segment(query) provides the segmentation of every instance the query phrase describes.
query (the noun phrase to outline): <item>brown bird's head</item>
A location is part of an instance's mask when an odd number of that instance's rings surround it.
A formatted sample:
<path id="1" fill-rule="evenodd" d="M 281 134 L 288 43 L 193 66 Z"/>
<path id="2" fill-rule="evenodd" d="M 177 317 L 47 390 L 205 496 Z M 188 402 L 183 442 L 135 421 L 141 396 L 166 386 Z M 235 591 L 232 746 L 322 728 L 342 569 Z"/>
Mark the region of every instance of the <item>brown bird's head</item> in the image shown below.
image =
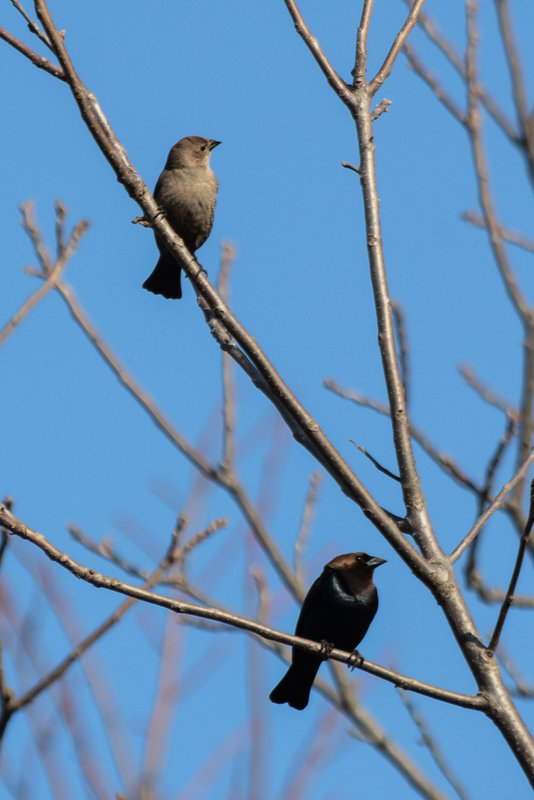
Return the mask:
<path id="1" fill-rule="evenodd" d="M 165 169 L 176 169 L 196 167 L 208 167 L 210 155 L 212 150 L 222 142 L 197 136 L 187 136 L 178 141 L 171 149 L 169 153 Z"/>
<path id="2" fill-rule="evenodd" d="M 344 582 L 353 594 L 361 593 L 364 587 L 373 585 L 373 572 L 375 568 L 387 562 L 386 560 L 378 557 L 371 556 L 363 552 L 357 552 L 339 555 L 325 565 L 325 569 L 332 569 L 340 574 Z"/>

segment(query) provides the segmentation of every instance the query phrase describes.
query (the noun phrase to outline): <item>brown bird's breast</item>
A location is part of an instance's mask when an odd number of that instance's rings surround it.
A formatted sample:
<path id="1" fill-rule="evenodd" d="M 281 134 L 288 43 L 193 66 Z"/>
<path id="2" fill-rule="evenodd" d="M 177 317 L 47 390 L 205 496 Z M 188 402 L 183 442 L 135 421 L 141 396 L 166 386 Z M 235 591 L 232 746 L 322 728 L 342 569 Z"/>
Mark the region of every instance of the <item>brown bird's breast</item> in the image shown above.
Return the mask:
<path id="1" fill-rule="evenodd" d="M 211 231 L 213 224 L 218 182 L 209 166 L 204 168 L 184 168 L 172 170 L 164 170 L 159 179 L 154 192 L 154 196 L 158 204 L 164 211 L 168 222 L 181 237 L 189 250 L 194 252 L 205 242 Z"/>

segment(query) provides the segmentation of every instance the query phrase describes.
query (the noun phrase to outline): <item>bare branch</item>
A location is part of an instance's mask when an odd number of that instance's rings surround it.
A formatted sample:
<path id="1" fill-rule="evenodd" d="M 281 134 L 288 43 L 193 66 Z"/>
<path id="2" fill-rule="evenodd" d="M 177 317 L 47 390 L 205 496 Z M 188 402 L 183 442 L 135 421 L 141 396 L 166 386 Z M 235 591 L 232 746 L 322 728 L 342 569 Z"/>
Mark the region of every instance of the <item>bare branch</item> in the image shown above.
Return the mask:
<path id="1" fill-rule="evenodd" d="M 382 114 L 389 111 L 389 106 L 391 105 L 391 101 L 385 98 L 378 103 L 371 113 L 371 119 L 374 121 L 378 119 Z"/>
<path id="2" fill-rule="evenodd" d="M 423 743 L 427 748 L 443 776 L 448 782 L 461 800 L 467 800 L 467 796 L 463 788 L 458 781 L 452 774 L 450 768 L 446 765 L 443 754 L 430 732 L 427 724 L 423 717 L 417 710 L 412 700 L 403 690 L 399 690 L 399 694 L 403 703 L 419 732 Z"/>
<path id="3" fill-rule="evenodd" d="M 451 457 L 441 452 L 425 435 L 422 431 L 411 423 L 410 428 L 412 437 L 435 462 L 460 485 L 470 490 L 476 494 L 480 493 L 480 488 L 454 461 Z M 328 379 L 323 382 L 325 387 L 334 393 L 363 407 L 371 409 L 384 416 L 390 416 L 389 406 L 373 399 L 339 386 L 334 380 Z"/>
<path id="4" fill-rule="evenodd" d="M 362 446 L 355 442 L 351 439 L 350 441 L 365 457 L 369 459 L 376 469 L 389 477 L 394 480 L 400 483 L 400 477 L 392 472 L 382 465 Z"/>
<path id="5" fill-rule="evenodd" d="M 489 188 L 489 178 L 483 146 L 476 88 L 476 47 L 477 39 L 475 19 L 476 8 L 473 2 L 467 2 L 468 42 L 466 61 L 466 72 L 468 96 L 468 131 L 473 154 L 478 190 L 479 200 L 493 255 L 510 300 L 525 329 L 523 381 L 519 423 L 519 444 L 516 464 L 522 463 L 526 458 L 531 446 L 533 425 L 534 367 L 534 309 L 528 305 L 519 288 L 517 281 L 506 256 L 497 221 Z M 525 481 L 518 483 L 515 492 L 518 505 L 522 496 Z"/>
<path id="6" fill-rule="evenodd" d="M 451 44 L 438 30 L 435 24 L 428 15 L 423 12 L 419 15 L 418 28 L 423 30 L 461 77 L 465 80 L 466 76 L 466 70 L 464 61 Z M 515 146 L 521 146 L 522 142 L 515 129 L 503 111 L 499 109 L 496 103 L 484 87 L 477 84 L 477 94 L 480 101 L 497 124 Z M 411 64 L 415 71 L 428 83 L 421 71 L 430 76 L 417 57 L 411 45 L 406 44 L 404 49 L 409 61 L 413 58 L 417 65 Z M 465 118 L 460 112 L 449 107 L 448 102 L 443 103 L 457 118 L 462 117 L 461 121 L 465 123 Z M 438 92 L 443 92 L 441 87 L 437 90 L 431 86 L 440 100 L 444 102 L 444 97 L 440 97 Z M 413 0 L 405 0 L 406 4 L 411 6 Z"/>
<path id="7" fill-rule="evenodd" d="M 529 513 L 523 536 L 521 538 L 514 568 L 510 581 L 506 597 L 501 608 L 494 631 L 487 649 L 489 654 L 492 656 L 498 646 L 503 627 L 508 613 L 513 602 L 515 590 L 521 569 L 528 542 L 534 523 L 534 481 L 532 481 L 530 489 L 530 506 Z"/>
<path id="8" fill-rule="evenodd" d="M 27 58 L 38 68 L 46 71 L 53 76 L 63 81 L 67 80 L 62 69 L 34 51 L 24 43 L 0 26 L 0 39 L 2 39 Z"/>
<path id="9" fill-rule="evenodd" d="M 86 88 L 76 73 L 62 39 L 52 21 L 44 0 L 35 0 L 36 10 L 65 72 L 69 86 L 91 133 L 115 171 L 119 180 L 140 205 L 164 244 L 175 257 L 191 280 L 196 292 L 209 309 L 210 313 L 235 341 L 260 375 L 262 383 L 256 384 L 276 406 L 286 421 L 291 420 L 293 432 L 299 442 L 313 454 L 338 483 L 344 492 L 360 506 L 364 513 L 403 556 L 412 569 L 421 574 L 427 572 L 428 566 L 413 546 L 400 533 L 397 527 L 359 480 L 315 421 L 290 390 L 252 336 L 245 330 L 212 287 L 199 265 L 165 219 L 159 218 L 157 205 L 146 186 L 134 169 L 92 94 Z M 297 15 L 297 8 L 290 0 L 285 0 Z M 403 435 L 403 446 L 409 446 L 409 437 Z M 393 421 L 398 429 L 404 428 L 404 423 Z M 414 507 L 420 508 L 418 493 L 417 501 Z"/>
<path id="10" fill-rule="evenodd" d="M 375 94 L 380 87 L 391 73 L 394 63 L 402 49 L 410 32 L 416 24 L 423 5 L 425 0 L 415 0 L 409 12 L 406 20 L 403 26 L 397 35 L 383 63 L 375 77 L 369 83 L 369 89 L 371 94 Z"/>
<path id="11" fill-rule="evenodd" d="M 350 86 L 344 82 L 334 69 L 325 54 L 322 50 L 316 38 L 311 32 L 305 22 L 295 0 L 283 0 L 293 21 L 297 32 L 309 49 L 327 80 L 330 85 L 343 102 L 348 105 L 352 102 L 352 98 Z"/>
<path id="12" fill-rule="evenodd" d="M 502 239 L 530 252 L 534 252 L 534 240 L 531 239 L 519 233 L 500 226 L 498 226 L 499 234 Z M 475 227 L 483 229 L 487 229 L 483 219 L 480 215 L 472 211 L 464 211 L 461 215 L 462 219 Z"/>
<path id="13" fill-rule="evenodd" d="M 517 422 L 518 416 L 517 411 L 508 403 L 483 383 L 481 379 L 476 375 L 472 368 L 467 365 L 460 365 L 458 368 L 459 372 L 467 384 L 485 401 L 489 404 L 502 411 L 508 417 L 514 418 Z"/>
<path id="14" fill-rule="evenodd" d="M 220 468 L 224 470 L 229 468 L 234 463 L 235 451 L 235 396 L 230 358 L 227 352 L 222 351 L 223 403 L 223 453 Z M 228 305 L 228 287 L 230 274 L 235 257 L 235 248 L 229 243 L 224 243 L 222 249 L 222 253 L 218 284 L 218 291 L 224 302 Z"/>
<path id="15" fill-rule="evenodd" d="M 529 468 L 534 461 L 534 448 L 532 448 L 528 457 L 521 467 L 509 482 L 505 484 L 493 501 L 479 518 L 468 533 L 450 555 L 450 562 L 454 563 L 477 536 L 493 514 L 502 506 L 506 497 L 515 487 L 520 481 L 524 480 Z"/>
<path id="16" fill-rule="evenodd" d="M 374 0 L 364 0 L 360 22 L 357 32 L 355 62 L 352 72 L 354 87 L 358 87 L 365 83 L 367 66 L 367 42 L 372 12 L 373 10 Z"/>
<path id="17" fill-rule="evenodd" d="M 304 582 L 303 567 L 303 555 L 308 539 L 313 518 L 315 514 L 318 493 L 322 478 L 320 471 L 315 471 L 311 476 L 308 491 L 303 510 L 300 528 L 295 542 L 294 551 L 294 561 L 295 573 L 299 582 Z"/>
<path id="18" fill-rule="evenodd" d="M 11 0 L 12 4 L 25 20 L 31 33 L 35 35 L 50 49 L 52 49 L 51 44 L 48 38 L 45 34 L 39 27 L 36 21 L 29 16 L 18 0 Z"/>
<path id="19" fill-rule="evenodd" d="M 33 216 L 33 203 L 29 201 L 21 207 L 23 215 L 23 226 L 33 242 L 35 251 L 42 269 L 37 274 L 45 281 L 22 305 L 0 331 L 0 347 L 15 329 L 26 317 L 30 312 L 48 293 L 51 289 L 56 287 L 63 271 L 76 250 L 80 239 L 88 228 L 88 222 L 84 219 L 76 224 L 69 238 L 67 245 L 63 246 L 61 254 L 53 265 L 40 235 Z"/>
<path id="20" fill-rule="evenodd" d="M 407 406 L 409 405 L 410 389 L 410 372 L 409 349 L 403 310 L 401 304 L 397 301 L 392 301 L 392 308 L 393 315 L 399 347 L 399 355 L 400 365 Z"/>
<path id="21" fill-rule="evenodd" d="M 462 124 L 466 125 L 466 116 L 448 94 L 438 80 L 423 64 L 416 54 L 415 50 L 410 44 L 405 43 L 403 50 L 410 66 L 414 71 L 429 87 L 436 97 L 452 115 Z"/>
<path id="22" fill-rule="evenodd" d="M 122 603 L 110 616 L 89 635 L 80 642 L 71 653 L 33 687 L 17 699 L 12 702 L 10 707 L 11 715 L 27 706 L 39 695 L 65 674 L 69 667 L 81 658 L 85 652 L 108 631 L 117 624 L 137 600 L 132 597 Z M 175 554 L 176 542 L 174 531 L 169 545 L 163 559 L 142 586 L 143 590 L 149 590 L 158 583 L 165 572 L 175 562 Z"/>
<path id="23" fill-rule="evenodd" d="M 512 82 L 514 100 L 521 131 L 525 154 L 527 158 L 531 179 L 534 179 L 534 131 L 530 122 L 529 112 L 527 106 L 526 96 L 521 67 L 509 17 L 507 0 L 496 0 L 496 4 L 502 38 Z"/>
<path id="24" fill-rule="evenodd" d="M 199 606 L 153 593 L 149 591 L 106 576 L 80 564 L 58 549 L 41 534 L 31 529 L 10 513 L 4 505 L 0 505 L 0 524 L 13 534 L 34 544 L 50 559 L 57 563 L 76 577 L 98 588 L 104 588 L 169 610 L 175 613 L 189 615 L 219 622 L 247 631 L 261 637 L 292 646 L 296 646 L 309 652 L 324 656 L 324 648 L 322 644 L 280 632 L 251 620 L 218 609 Z M 397 686 L 462 707 L 483 710 L 487 708 L 487 700 L 481 695 L 468 695 L 433 686 L 367 661 L 359 653 L 356 661 L 353 653 L 348 653 L 334 648 L 328 655 L 329 658 L 362 670 L 393 683 Z"/>

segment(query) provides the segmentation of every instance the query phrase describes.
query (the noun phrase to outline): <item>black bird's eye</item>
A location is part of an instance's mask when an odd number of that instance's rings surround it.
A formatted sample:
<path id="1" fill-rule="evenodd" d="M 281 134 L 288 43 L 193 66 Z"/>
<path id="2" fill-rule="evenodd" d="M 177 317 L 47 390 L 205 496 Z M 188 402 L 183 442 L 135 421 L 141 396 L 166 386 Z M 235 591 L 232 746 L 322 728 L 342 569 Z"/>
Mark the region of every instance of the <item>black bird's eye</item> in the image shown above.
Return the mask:
<path id="1" fill-rule="evenodd" d="M 203 152 L 206 148 L 206 146 L 204 145 L 203 146 L 202 144 L 201 149 Z"/>

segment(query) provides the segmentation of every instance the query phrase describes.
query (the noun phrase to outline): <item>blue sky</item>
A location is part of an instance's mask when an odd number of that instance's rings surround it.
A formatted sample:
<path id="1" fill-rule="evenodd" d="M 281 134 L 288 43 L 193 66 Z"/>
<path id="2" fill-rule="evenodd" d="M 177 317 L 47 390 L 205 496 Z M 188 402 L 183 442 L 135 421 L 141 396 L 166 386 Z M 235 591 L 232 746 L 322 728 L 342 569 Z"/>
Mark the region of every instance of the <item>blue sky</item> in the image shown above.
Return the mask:
<path id="1" fill-rule="evenodd" d="M 238 253 L 232 276 L 231 307 L 382 506 L 402 514 L 399 489 L 359 454 L 351 439 L 395 471 L 388 421 L 333 395 L 322 387 L 325 377 L 383 401 L 385 390 L 378 352 L 358 178 L 339 163 L 358 161 L 354 125 L 297 35 L 283 3 L 213 2 L 80 4 L 56 1 L 49 6 L 81 78 L 96 96 L 146 184 L 153 187 L 171 145 L 184 135 L 198 134 L 223 141 L 211 158 L 220 186 L 213 234 L 197 256 L 214 281 L 223 240 L 233 242 Z M 1 348 L 3 443 L 1 494 L 14 496 L 17 515 L 84 564 L 112 575 L 119 571 L 71 540 L 65 526 L 73 522 L 96 541 L 108 535 L 120 552 L 148 569 L 164 553 L 177 513 L 189 513 L 191 535 L 218 517 L 228 517 L 228 528 L 203 545 L 191 559 L 191 577 L 215 600 L 244 615 L 254 615 L 257 600 L 249 569 L 259 565 L 271 590 L 270 623 L 292 632 L 298 611 L 260 552 L 235 506 L 226 496 L 203 482 L 124 390 L 73 322 L 59 296 L 50 294 Z M 96 749 L 109 793 L 128 790 L 128 779 L 146 763 L 146 733 L 158 684 L 158 647 L 166 640 L 180 698 L 169 713 L 169 746 L 158 760 L 156 794 L 168 798 L 286 797 L 296 776 L 309 778 L 303 796 L 317 800 L 361 790 L 368 798 L 417 795 L 374 749 L 346 735 L 347 724 L 316 694 L 303 714 L 270 705 L 266 696 L 283 671 L 282 662 L 240 633 L 212 634 L 178 625 L 161 610 L 136 607 L 86 660 L 69 674 L 61 698 L 74 697 L 84 719 L 83 734 Z M 85 217 L 91 225 L 65 275 L 86 312 L 113 351 L 186 437 L 215 462 L 220 455 L 220 357 L 186 280 L 181 303 L 168 302 L 140 290 L 157 257 L 152 233 L 130 222 L 139 212 L 95 146 L 66 87 L 2 43 L 2 186 L 3 254 L 0 278 L 2 326 L 38 284 L 20 269 L 36 260 L 20 224 L 19 204 L 31 198 L 47 242 L 53 248 L 55 197 L 67 204 L 69 225 Z M 478 206 L 467 136 L 400 57 L 378 100 L 386 96 L 393 104 L 375 125 L 377 165 L 390 293 L 404 308 L 411 348 L 413 421 L 479 481 L 504 426 L 502 415 L 482 403 L 458 376 L 458 364 L 467 363 L 498 393 L 516 405 L 520 388 L 522 331 L 505 297 L 483 233 L 462 223 L 459 213 Z M 377 574 L 381 609 L 361 648 L 367 657 L 429 682 L 468 693 L 475 688 L 436 603 L 357 509 L 324 474 L 305 562 L 309 583 L 335 554 L 359 549 L 389 559 Z M 84 585 L 51 564 L 24 542 L 13 541 L 3 569 L 11 616 L 3 635 L 11 653 L 7 676 L 18 692 L 53 665 L 117 606 L 121 599 Z M 237 374 L 238 463 L 242 479 L 280 550 L 290 559 L 310 475 L 316 465 L 245 376 Z M 413 697 L 469 797 L 527 798 L 528 785 L 500 736 L 482 716 Z M 32 741 L 37 729 L 53 739 L 49 763 L 65 771 L 64 795 L 72 799 L 100 796 L 85 783 L 65 721 L 49 699 L 42 698 L 33 730 L 21 714 L 11 722 L 3 756 L 8 779 L 0 784 L 0 799 L 14 796 L 8 786 L 31 766 L 28 797 L 54 798 L 53 779 L 42 769 Z M 494 197 L 504 225 L 530 233 L 533 201 L 521 160 L 489 121 L 484 130 Z M 447 796 L 452 796 L 391 685 L 356 674 L 365 706 Z M 452 549 L 474 522 L 474 499 L 450 483 L 417 447 L 416 454 L 432 520 L 445 551 Z M 361 4 L 306 1 L 300 8 L 340 75 L 349 78 Z M 510 116 L 514 116 L 491 3 L 481 3 L 479 67 L 484 81 Z M 480 559 L 491 586 L 507 584 L 517 541 L 504 517 L 497 517 L 485 535 Z M 377 2 L 368 46 L 370 73 L 375 72 L 405 15 L 405 4 Z M 531 612 L 516 610 L 506 624 L 504 645 L 526 676 L 532 659 Z M 434 0 L 426 7 L 460 51 L 465 45 L 464 4 Z M 460 105 L 465 102 L 463 85 L 417 31 L 410 40 Z M 512 7 L 526 75 L 532 75 L 532 7 Z M 533 297 L 532 255 L 507 249 L 527 299 Z M 313 772 L 301 772 L 318 729 L 331 762 Z M 0 24 L 34 47 L 39 47 L 8 2 Z M 467 596 L 480 631 L 490 631 L 498 610 Z M 251 740 L 260 755 L 254 796 L 249 787 Z M 18 644 L 22 624 L 34 645 L 33 662 Z M 103 734 L 106 711 L 123 751 Z M 526 562 L 518 590 L 528 593 L 533 568 Z M 509 456 L 498 473 L 499 486 L 513 473 Z M 523 700 L 519 708 L 532 723 L 532 708 Z M 54 587 L 57 615 L 46 608 Z M 260 732 L 250 733 L 251 706 Z"/>

